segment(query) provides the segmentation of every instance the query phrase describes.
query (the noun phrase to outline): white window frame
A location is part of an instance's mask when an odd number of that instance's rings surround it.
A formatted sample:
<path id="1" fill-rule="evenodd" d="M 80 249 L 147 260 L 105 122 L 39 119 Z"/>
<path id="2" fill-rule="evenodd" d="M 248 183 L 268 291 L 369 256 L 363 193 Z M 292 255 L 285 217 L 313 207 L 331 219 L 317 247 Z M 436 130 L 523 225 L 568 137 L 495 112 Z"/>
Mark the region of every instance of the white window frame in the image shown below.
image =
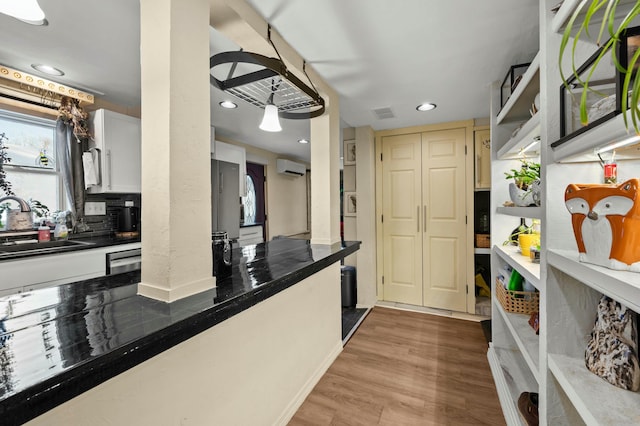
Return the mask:
<path id="1" fill-rule="evenodd" d="M 53 175 L 56 177 L 56 206 L 48 206 L 51 212 L 58 210 L 65 210 L 68 208 L 66 199 L 62 173 L 59 166 L 59 162 L 56 154 L 55 168 L 44 168 L 35 166 L 15 165 L 10 162 L 2 165 L 6 171 L 17 174 L 27 174 L 36 175 L 40 174 Z M 53 149 L 56 153 L 57 138 L 56 133 L 56 121 L 0 109 L 0 116 L 4 119 L 16 122 L 21 122 L 27 124 L 36 124 L 53 128 Z M 12 189 L 15 194 L 20 195 L 14 186 Z M 10 158 L 10 149 L 8 152 Z"/>

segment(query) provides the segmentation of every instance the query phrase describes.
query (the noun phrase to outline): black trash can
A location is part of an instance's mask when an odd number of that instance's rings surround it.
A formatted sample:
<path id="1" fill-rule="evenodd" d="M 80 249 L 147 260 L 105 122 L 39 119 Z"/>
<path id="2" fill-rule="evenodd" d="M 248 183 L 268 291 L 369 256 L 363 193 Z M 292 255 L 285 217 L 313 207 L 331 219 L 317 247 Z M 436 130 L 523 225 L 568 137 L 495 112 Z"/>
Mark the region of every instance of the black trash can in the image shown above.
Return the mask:
<path id="1" fill-rule="evenodd" d="M 355 308 L 357 301 L 357 285 L 356 268 L 352 266 L 341 266 L 341 293 L 342 307 L 348 307 Z"/>

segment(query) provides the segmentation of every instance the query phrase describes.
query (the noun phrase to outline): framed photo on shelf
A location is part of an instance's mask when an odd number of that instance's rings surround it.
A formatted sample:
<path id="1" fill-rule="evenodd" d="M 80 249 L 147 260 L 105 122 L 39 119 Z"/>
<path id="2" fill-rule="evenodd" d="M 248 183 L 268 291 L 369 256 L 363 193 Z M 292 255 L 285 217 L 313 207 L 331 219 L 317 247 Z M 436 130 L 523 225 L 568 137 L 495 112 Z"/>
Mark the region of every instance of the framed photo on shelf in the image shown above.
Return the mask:
<path id="1" fill-rule="evenodd" d="M 344 143 L 343 161 L 343 165 L 355 165 L 356 161 L 356 149 L 355 140 L 345 140 Z"/>
<path id="2" fill-rule="evenodd" d="M 343 214 L 345 216 L 356 216 L 357 210 L 357 196 L 356 192 L 344 192 L 344 196 L 343 203 L 344 201 Z"/>
<path id="3" fill-rule="evenodd" d="M 530 63 L 524 63 L 511 66 L 508 71 L 502 83 L 501 88 L 501 107 L 503 107 L 521 80 L 524 74 L 529 67 Z"/>
<path id="4" fill-rule="evenodd" d="M 575 75 L 571 75 L 567 81 L 568 85 L 561 84 L 560 89 L 560 139 L 550 145 L 553 149 L 568 140 L 613 118 L 622 113 L 622 97 L 627 96 L 631 101 L 631 91 L 625 95 L 622 94 L 624 76 L 608 58 L 611 53 L 606 53 L 606 60 L 599 61 L 596 67 L 596 62 L 604 47 L 598 49 L 585 63 L 578 68 Z M 619 43 L 614 46 L 622 67 L 626 67 L 634 53 L 640 44 L 640 27 L 634 27 L 626 30 Z M 580 117 L 580 104 L 583 94 L 586 98 L 586 117 Z M 582 81 L 588 78 L 589 82 L 586 92 Z M 586 124 L 582 122 L 582 118 L 586 118 Z"/>

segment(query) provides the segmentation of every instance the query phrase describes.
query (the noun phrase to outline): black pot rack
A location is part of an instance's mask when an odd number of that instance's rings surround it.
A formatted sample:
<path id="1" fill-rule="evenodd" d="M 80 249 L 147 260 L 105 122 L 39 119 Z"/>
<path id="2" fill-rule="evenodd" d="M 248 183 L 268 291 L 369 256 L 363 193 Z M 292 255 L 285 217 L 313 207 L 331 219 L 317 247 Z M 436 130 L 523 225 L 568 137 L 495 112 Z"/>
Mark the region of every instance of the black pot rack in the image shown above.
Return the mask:
<path id="1" fill-rule="evenodd" d="M 213 86 L 262 109 L 270 102 L 278 107 L 280 117 L 287 119 L 307 119 L 317 117 L 323 114 L 325 110 L 325 100 L 320 96 L 315 87 L 310 87 L 288 70 L 271 39 L 271 29 L 269 25 L 268 32 L 269 40 L 279 58 L 268 57 L 260 54 L 240 50 L 219 53 L 210 58 L 210 69 L 227 64 L 232 64 L 226 80 L 220 80 L 210 74 L 210 82 Z M 238 63 L 245 63 L 265 67 L 262 69 L 233 77 Z M 303 62 L 303 72 L 313 86 L 313 84 L 306 73 L 306 62 Z"/>

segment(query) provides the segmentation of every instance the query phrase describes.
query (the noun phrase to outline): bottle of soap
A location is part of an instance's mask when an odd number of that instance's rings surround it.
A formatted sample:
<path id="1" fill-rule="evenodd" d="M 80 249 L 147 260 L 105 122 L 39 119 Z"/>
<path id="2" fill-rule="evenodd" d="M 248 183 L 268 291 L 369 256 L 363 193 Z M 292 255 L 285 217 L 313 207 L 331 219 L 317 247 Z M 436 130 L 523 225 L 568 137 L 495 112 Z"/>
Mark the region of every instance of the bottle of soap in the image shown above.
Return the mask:
<path id="1" fill-rule="evenodd" d="M 64 221 L 64 219 L 58 221 L 55 227 L 54 232 L 54 236 L 55 240 L 66 240 L 68 237 L 68 229 Z"/>
<path id="2" fill-rule="evenodd" d="M 44 220 L 38 228 L 38 242 L 46 242 L 50 241 L 50 228 L 47 226 L 45 221 Z"/>

